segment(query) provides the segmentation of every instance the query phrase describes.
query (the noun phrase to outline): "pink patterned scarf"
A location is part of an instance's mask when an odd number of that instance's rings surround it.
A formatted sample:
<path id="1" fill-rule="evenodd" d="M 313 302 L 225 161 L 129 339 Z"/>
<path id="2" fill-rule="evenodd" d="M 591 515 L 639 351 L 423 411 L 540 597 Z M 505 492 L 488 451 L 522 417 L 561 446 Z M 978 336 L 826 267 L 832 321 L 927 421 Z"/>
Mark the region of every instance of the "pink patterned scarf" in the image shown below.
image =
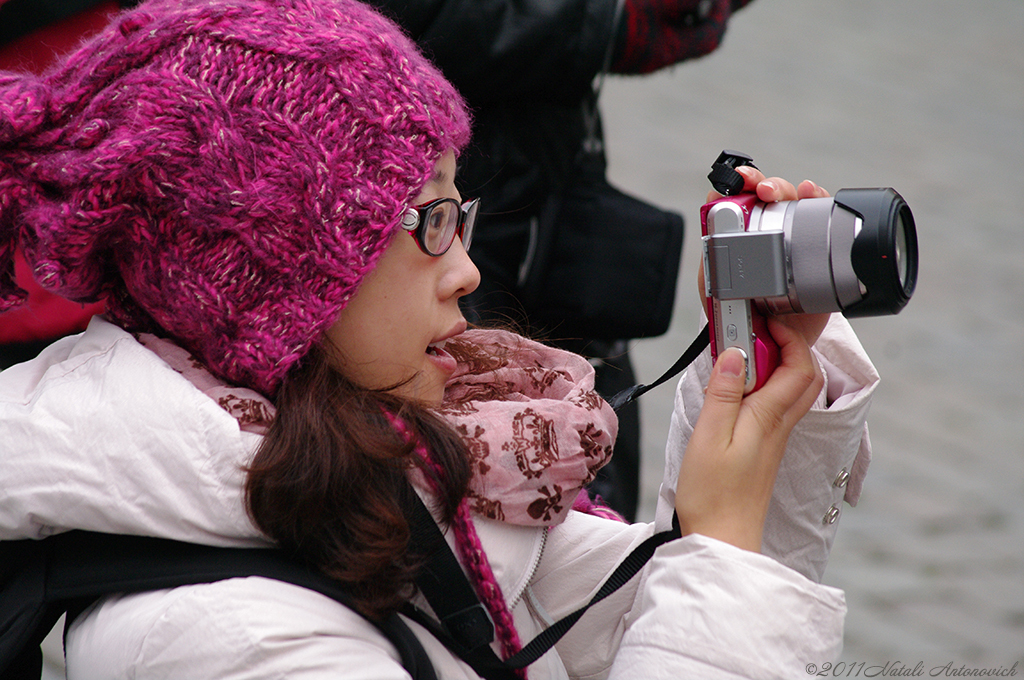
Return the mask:
<path id="1" fill-rule="evenodd" d="M 474 474 L 470 486 L 471 509 L 486 517 L 515 524 L 551 526 L 564 520 L 581 490 L 610 458 L 619 423 L 610 406 L 594 392 L 594 370 L 586 360 L 576 354 L 549 347 L 506 331 L 470 330 L 458 337 L 457 347 L 466 346 L 471 350 L 447 384 L 444 401 L 439 412 L 466 441 Z"/>
<path id="2" fill-rule="evenodd" d="M 610 457 L 617 432 L 617 419 L 610 406 L 593 391 L 594 373 L 588 362 L 578 355 L 552 348 L 503 330 L 469 330 L 452 343 L 466 356 L 447 385 L 444 402 L 438 411 L 464 439 L 470 454 L 473 473 L 469 495 L 470 509 L 486 517 L 519 525 L 549 526 L 562 522 L 585 486 Z M 138 340 L 237 419 L 243 430 L 262 434 L 276 413 L 271 402 L 254 390 L 226 385 L 208 371 L 184 349 L 171 342 L 148 334 L 139 334 Z M 412 482 L 422 485 L 416 474 Z"/>

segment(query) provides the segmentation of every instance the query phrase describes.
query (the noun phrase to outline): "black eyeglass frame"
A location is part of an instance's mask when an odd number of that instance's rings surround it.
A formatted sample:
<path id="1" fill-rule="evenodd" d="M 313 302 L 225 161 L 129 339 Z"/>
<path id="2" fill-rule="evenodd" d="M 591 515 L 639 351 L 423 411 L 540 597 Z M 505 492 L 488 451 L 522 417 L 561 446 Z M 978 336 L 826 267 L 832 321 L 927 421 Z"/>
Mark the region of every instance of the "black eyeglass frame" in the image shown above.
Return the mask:
<path id="1" fill-rule="evenodd" d="M 453 198 L 440 198 L 419 206 L 409 207 L 402 216 L 401 227 L 412 235 L 424 253 L 433 257 L 443 256 L 450 248 L 456 237 L 461 238 L 464 249 L 469 251 L 479 208 L 479 199 L 471 199 L 460 204 L 458 200 Z M 450 229 L 450 233 L 446 233 L 442 241 L 444 246 L 431 251 L 427 240 L 426 229 L 429 224 L 431 215 L 438 211 L 444 211 L 446 205 L 455 206 L 457 219 L 454 226 L 446 223 L 445 227 L 446 231 Z"/>

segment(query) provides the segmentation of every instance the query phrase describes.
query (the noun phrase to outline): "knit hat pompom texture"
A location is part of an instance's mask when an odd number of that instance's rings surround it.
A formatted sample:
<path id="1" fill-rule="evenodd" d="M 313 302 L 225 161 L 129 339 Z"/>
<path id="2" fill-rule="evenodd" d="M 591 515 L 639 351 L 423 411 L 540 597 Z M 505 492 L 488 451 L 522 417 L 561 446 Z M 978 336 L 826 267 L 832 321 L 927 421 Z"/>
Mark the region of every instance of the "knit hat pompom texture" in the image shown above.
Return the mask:
<path id="1" fill-rule="evenodd" d="M 106 296 L 111 317 L 127 329 L 161 332 L 181 343 L 222 379 L 273 395 L 283 376 L 338 315 L 390 241 L 402 213 L 427 182 L 438 159 L 449 149 L 461 150 L 469 140 L 469 118 L 462 98 L 394 24 L 355 0 L 156 0 L 124 15 L 45 78 L 0 73 L 0 311 L 20 304 L 25 294 L 14 281 L 14 248 L 20 244 L 40 285 L 75 301 L 92 301 Z"/>

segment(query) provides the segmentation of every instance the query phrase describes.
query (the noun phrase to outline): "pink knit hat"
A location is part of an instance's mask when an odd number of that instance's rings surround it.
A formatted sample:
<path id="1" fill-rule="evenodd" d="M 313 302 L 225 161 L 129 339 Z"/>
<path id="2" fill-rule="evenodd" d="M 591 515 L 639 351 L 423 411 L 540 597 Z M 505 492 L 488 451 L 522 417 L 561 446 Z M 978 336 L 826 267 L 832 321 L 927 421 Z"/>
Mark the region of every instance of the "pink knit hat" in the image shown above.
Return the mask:
<path id="1" fill-rule="evenodd" d="M 25 296 L 14 280 L 14 250 L 19 244 L 41 286 L 75 301 L 106 299 L 111 317 L 125 328 L 163 333 L 183 345 L 223 379 L 273 395 L 284 374 L 336 318 L 388 244 L 404 209 L 419 194 L 445 150 L 461 150 L 469 139 L 469 118 L 462 98 L 395 25 L 355 0 L 154 0 L 122 16 L 45 78 L 0 73 L 0 311 L 19 305 Z"/>

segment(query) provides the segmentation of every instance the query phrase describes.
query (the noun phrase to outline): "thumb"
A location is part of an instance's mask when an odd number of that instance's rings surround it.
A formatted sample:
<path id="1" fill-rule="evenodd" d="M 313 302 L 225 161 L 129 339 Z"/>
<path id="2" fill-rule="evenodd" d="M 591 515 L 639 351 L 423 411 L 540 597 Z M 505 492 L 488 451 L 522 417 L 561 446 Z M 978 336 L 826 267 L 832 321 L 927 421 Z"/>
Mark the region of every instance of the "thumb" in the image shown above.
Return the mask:
<path id="1" fill-rule="evenodd" d="M 744 393 L 746 378 L 746 361 L 744 353 L 736 348 L 730 348 L 718 356 L 709 380 L 701 413 L 701 419 L 706 420 L 724 439 L 723 443 L 728 443 L 731 439 L 733 430 L 738 417 Z"/>

